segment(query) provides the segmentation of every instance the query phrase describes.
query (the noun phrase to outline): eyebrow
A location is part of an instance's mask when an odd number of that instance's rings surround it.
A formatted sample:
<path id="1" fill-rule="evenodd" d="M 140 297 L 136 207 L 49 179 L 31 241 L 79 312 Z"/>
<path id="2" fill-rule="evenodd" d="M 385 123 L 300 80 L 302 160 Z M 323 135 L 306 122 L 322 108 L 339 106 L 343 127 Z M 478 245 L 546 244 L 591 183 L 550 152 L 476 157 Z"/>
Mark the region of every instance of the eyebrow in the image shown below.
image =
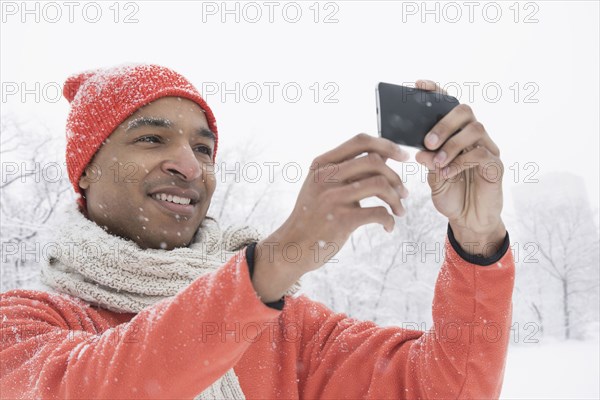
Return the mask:
<path id="1" fill-rule="evenodd" d="M 199 135 L 207 138 L 213 140 L 213 142 L 216 141 L 216 136 L 210 129 L 204 128 L 202 128 L 198 130 L 195 132 Z"/>
<path id="2" fill-rule="evenodd" d="M 139 117 L 129 122 L 126 129 L 126 133 L 138 128 L 146 126 L 156 127 L 163 128 L 168 128 L 170 129 L 174 127 L 174 124 L 169 120 L 165 118 L 155 117 Z M 216 134 L 209 129 L 203 127 L 195 131 L 195 133 L 203 137 L 216 141 Z"/>
<path id="3" fill-rule="evenodd" d="M 139 117 L 129 122 L 127 127 L 126 132 L 145 126 L 159 127 L 166 128 L 172 128 L 173 126 L 172 122 L 168 119 L 155 117 Z"/>

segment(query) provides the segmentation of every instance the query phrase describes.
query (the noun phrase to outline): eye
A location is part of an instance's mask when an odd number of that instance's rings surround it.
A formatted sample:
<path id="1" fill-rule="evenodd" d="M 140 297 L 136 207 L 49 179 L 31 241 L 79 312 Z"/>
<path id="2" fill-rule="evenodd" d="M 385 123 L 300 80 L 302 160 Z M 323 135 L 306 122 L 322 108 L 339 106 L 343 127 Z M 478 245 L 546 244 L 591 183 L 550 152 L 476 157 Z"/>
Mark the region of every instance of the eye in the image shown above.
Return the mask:
<path id="1" fill-rule="evenodd" d="M 211 156 L 212 152 L 211 148 L 205 145 L 199 145 L 194 148 L 194 150 L 199 152 L 202 153 L 207 154 L 205 155 Z"/>
<path id="2" fill-rule="evenodd" d="M 154 143 L 159 143 L 161 142 L 161 138 L 159 136 L 155 135 L 147 135 L 139 137 L 135 140 L 136 144 L 137 142 Z"/>

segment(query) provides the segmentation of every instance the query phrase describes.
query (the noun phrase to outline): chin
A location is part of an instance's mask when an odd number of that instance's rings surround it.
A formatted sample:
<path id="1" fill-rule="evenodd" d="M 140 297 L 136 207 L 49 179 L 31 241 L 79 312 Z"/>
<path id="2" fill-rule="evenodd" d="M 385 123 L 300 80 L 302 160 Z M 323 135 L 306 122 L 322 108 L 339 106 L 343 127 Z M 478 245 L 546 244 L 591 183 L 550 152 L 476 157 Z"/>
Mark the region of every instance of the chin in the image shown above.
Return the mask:
<path id="1" fill-rule="evenodd" d="M 159 238 L 153 238 L 143 242 L 142 244 L 138 243 L 144 249 L 148 248 L 157 249 L 168 250 L 172 250 L 175 248 L 182 248 L 187 247 L 191 244 L 192 238 L 183 238 L 185 237 L 177 238 L 180 240 L 174 240 L 171 236 L 169 239 Z"/>

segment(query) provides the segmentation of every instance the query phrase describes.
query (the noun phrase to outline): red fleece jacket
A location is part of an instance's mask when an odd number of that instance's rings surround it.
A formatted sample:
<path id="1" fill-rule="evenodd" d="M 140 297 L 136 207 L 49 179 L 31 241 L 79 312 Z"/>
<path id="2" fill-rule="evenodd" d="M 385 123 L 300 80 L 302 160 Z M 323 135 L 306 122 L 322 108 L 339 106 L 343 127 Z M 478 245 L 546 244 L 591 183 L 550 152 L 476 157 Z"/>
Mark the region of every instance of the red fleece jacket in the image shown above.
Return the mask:
<path id="1" fill-rule="evenodd" d="M 198 278 L 175 296 L 164 300 L 137 314 L 119 314 L 94 307 L 77 298 L 31 290 L 12 290 L 0 296 L 0 397 L 4 399 L 100 398 L 105 399 L 192 399 L 230 368 L 234 368 L 246 397 L 250 399 L 343 398 L 401 399 L 498 398 L 502 384 L 511 323 L 514 264 L 512 252 L 508 250 L 497 263 L 487 266 L 472 264 L 461 258 L 447 240 L 445 246 L 446 256 L 436 283 L 433 305 L 434 329 L 426 332 L 390 327 L 382 328 L 373 323 L 349 318 L 303 296 L 286 298 L 282 312 L 260 302 L 251 283 L 245 251 L 241 250 L 217 271 Z"/>

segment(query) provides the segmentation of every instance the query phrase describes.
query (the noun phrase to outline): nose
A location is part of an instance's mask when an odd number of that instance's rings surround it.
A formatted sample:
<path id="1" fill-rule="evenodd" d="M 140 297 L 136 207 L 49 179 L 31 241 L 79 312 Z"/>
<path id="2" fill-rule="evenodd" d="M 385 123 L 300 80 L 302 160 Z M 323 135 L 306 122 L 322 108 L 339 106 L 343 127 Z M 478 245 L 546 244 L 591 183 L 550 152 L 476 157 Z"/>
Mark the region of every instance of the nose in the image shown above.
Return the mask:
<path id="1" fill-rule="evenodd" d="M 186 181 L 193 181 L 201 177 L 202 173 L 202 168 L 200 163 L 191 147 L 188 145 L 180 145 L 174 150 L 166 160 L 162 163 L 161 168 L 164 172 L 170 175 L 174 175 Z"/>

